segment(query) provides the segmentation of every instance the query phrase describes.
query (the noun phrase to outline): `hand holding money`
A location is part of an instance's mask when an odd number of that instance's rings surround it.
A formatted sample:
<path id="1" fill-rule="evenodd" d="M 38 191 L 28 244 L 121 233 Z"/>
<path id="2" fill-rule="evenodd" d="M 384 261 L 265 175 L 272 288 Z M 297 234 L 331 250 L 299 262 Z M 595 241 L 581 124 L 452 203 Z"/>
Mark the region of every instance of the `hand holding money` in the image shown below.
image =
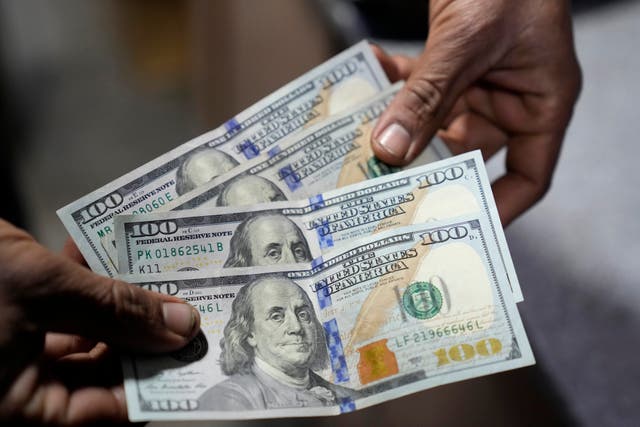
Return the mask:
<path id="1" fill-rule="evenodd" d="M 130 419 L 134 420 L 223 419 L 340 414 L 433 386 L 531 364 L 533 359 L 514 304 L 522 297 L 479 152 L 424 165 L 451 155 L 438 138 L 420 155 L 417 168 L 392 168 L 375 157 L 369 143 L 374 127 L 403 85 L 389 85 L 366 44 L 361 43 L 323 64 L 236 116 L 223 126 L 172 151 L 61 209 L 58 213 L 91 266 L 96 272 L 120 277 L 143 288 L 187 300 L 204 316 L 202 331 L 185 348 L 164 357 L 135 355 L 124 365 Z"/>
<path id="2" fill-rule="evenodd" d="M 102 341 L 113 347 L 146 353 L 176 350 L 191 340 L 199 328 L 199 314 L 178 298 L 142 290 L 120 281 L 111 280 L 97 275 L 61 256 L 51 253 L 37 243 L 26 233 L 0 219 L 0 312 L 3 328 L 0 350 L 2 365 L 0 372 L 0 419 L 18 422 L 76 424 L 100 420 L 125 421 L 127 417 L 117 364 Z"/>
<path id="3" fill-rule="evenodd" d="M 508 149 L 505 174 L 494 183 L 494 191 L 503 225 L 507 225 L 541 198 L 549 187 L 564 135 L 580 90 L 581 75 L 573 41 L 569 1 L 539 3 L 535 0 L 508 2 L 491 0 L 483 2 L 458 2 L 447 0 L 430 0 L 429 33 L 424 50 L 419 57 L 390 56 L 376 48 L 376 53 L 392 81 L 406 80 L 407 84 L 381 118 L 373 133 L 372 144 L 377 157 L 392 165 L 406 165 L 425 147 L 436 133 L 448 142 L 454 154 L 479 148 L 487 159 L 503 147 Z"/>

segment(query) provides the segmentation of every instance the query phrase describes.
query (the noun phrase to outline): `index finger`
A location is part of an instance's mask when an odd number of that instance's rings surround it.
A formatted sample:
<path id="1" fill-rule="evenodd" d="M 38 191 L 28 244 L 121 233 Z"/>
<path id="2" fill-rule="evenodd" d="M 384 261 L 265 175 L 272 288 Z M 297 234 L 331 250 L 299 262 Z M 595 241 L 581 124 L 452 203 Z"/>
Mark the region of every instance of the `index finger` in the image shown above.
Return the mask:
<path id="1" fill-rule="evenodd" d="M 85 259 L 75 243 L 70 236 L 68 237 L 64 244 L 64 245 L 61 251 L 61 255 L 65 256 L 73 261 L 86 267 L 89 267 Z"/>
<path id="2" fill-rule="evenodd" d="M 400 80 L 405 80 L 409 78 L 417 62 L 417 58 L 413 58 L 405 55 L 390 55 L 383 50 L 379 45 L 371 44 L 372 49 L 375 55 L 390 81 L 393 83 Z"/>

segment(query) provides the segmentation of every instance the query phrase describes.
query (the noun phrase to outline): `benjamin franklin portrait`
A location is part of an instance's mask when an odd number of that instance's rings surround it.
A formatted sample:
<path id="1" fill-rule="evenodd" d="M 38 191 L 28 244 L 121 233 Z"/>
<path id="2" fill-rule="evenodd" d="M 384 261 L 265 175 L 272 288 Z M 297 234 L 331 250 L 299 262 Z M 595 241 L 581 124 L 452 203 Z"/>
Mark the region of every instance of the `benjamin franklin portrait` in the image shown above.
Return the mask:
<path id="1" fill-rule="evenodd" d="M 231 316 L 224 329 L 224 335 L 220 342 L 221 350 L 220 363 L 222 371 L 229 378 L 206 391 L 199 399 L 201 408 L 207 410 L 245 410 L 336 405 L 341 398 L 359 398 L 359 392 L 330 383 L 314 372 L 328 366 L 329 358 L 324 331 L 316 316 L 309 297 L 296 283 L 285 277 L 277 276 L 266 276 L 258 279 L 242 287 L 233 302 Z"/>
<path id="2" fill-rule="evenodd" d="M 288 200 L 283 192 L 274 184 L 270 181 L 262 177 L 254 175 L 242 175 L 228 182 L 221 192 L 216 202 L 217 206 L 242 206 L 260 203 Z"/>
<path id="3" fill-rule="evenodd" d="M 182 163 L 178 169 L 176 175 L 176 191 L 180 196 L 208 182 L 216 177 L 225 173 L 237 166 L 238 162 L 232 157 L 225 153 L 214 148 L 206 147 L 202 147 L 193 151 Z"/>
<path id="4" fill-rule="evenodd" d="M 230 242 L 230 253 L 223 267 L 241 267 L 308 262 L 312 260 L 308 244 L 300 228 L 291 220 L 280 214 L 258 214 L 247 219 L 238 226 Z"/>

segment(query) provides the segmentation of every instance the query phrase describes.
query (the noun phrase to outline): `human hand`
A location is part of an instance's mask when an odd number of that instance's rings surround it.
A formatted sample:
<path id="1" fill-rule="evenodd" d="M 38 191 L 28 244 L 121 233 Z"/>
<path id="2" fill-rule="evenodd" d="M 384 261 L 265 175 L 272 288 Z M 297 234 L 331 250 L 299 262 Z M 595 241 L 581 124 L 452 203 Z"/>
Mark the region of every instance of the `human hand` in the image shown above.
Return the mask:
<path id="1" fill-rule="evenodd" d="M 377 157 L 391 165 L 406 165 L 418 155 L 436 133 L 446 142 L 454 154 L 480 148 L 486 160 L 503 146 L 507 147 L 505 174 L 494 182 L 492 187 L 502 222 L 505 226 L 539 200 L 549 188 L 565 132 L 581 87 L 581 74 L 574 49 L 569 4 L 567 0 L 486 0 L 430 0 L 429 35 L 423 52 L 419 58 L 386 55 L 381 49 L 373 47 L 391 81 L 403 79 L 408 82 L 380 118 L 372 134 L 372 147 Z"/>
<path id="2" fill-rule="evenodd" d="M 110 348 L 142 352 L 163 352 L 175 350 L 187 344 L 199 330 L 199 315 L 190 305 L 177 298 L 146 291 L 120 281 L 99 276 L 65 257 L 53 254 L 37 243 L 25 232 L 0 219 L 0 361 L 0 419 L 69 425 L 98 421 L 127 421 L 127 415 L 119 363 Z M 67 245 L 65 254 L 74 253 L 73 248 Z"/>

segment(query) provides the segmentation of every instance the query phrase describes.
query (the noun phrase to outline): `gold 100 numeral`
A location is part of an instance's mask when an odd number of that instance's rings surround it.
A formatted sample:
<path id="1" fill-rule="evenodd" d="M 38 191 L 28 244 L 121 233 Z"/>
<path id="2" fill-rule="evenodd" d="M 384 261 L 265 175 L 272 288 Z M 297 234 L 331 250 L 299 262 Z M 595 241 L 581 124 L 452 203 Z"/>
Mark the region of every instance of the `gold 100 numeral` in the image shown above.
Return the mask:
<path id="1" fill-rule="evenodd" d="M 499 353 L 502 349 L 502 345 L 499 339 L 493 338 L 489 338 L 477 342 L 475 346 L 465 343 L 453 346 L 448 349 L 442 348 L 438 349 L 434 353 L 438 359 L 438 367 L 454 362 L 461 362 L 473 359 L 478 355 L 485 357 L 491 356 Z"/>

